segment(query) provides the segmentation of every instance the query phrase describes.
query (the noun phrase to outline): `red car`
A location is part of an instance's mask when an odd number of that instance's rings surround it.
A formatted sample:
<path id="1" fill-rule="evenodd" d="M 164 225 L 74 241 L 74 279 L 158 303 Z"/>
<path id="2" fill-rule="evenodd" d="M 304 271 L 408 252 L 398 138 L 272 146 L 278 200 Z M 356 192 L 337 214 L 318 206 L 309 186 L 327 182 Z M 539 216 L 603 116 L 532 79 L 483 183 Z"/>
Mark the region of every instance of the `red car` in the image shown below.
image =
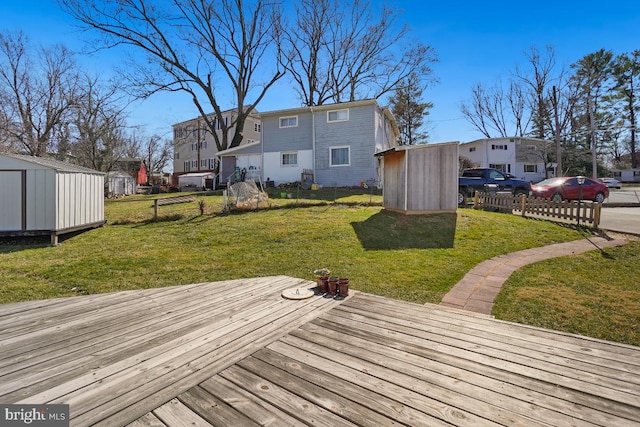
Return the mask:
<path id="1" fill-rule="evenodd" d="M 557 177 L 544 180 L 536 184 L 532 185 L 532 193 L 534 197 L 550 199 L 555 201 L 568 200 L 578 200 L 581 196 L 583 200 L 590 200 L 601 203 L 609 196 L 609 189 L 604 183 L 585 177 Z M 579 178 L 584 180 L 583 184 L 579 185 Z"/>

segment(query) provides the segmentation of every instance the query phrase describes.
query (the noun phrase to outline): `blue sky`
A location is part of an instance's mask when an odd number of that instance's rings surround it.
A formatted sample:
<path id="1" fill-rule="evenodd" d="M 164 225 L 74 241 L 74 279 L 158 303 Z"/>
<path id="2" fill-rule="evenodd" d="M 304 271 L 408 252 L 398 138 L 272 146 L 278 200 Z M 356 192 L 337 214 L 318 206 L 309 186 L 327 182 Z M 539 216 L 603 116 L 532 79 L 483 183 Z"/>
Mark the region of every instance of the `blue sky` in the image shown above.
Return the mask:
<path id="1" fill-rule="evenodd" d="M 517 66 L 526 67 L 524 52 L 534 45 L 542 51 L 547 44 L 555 47 L 558 64 L 567 66 L 588 54 L 603 48 L 612 50 L 616 54 L 640 49 L 640 7 L 636 0 L 620 0 L 610 3 L 591 0 L 539 0 L 535 2 L 462 0 L 447 2 L 433 2 L 409 0 L 396 0 L 392 3 L 402 14 L 399 19 L 412 27 L 411 37 L 436 49 L 439 60 L 433 67 L 434 75 L 440 81 L 423 92 L 425 100 L 435 103 L 430 116 L 431 142 L 458 141 L 464 142 L 483 137 L 461 117 L 460 103 L 469 98 L 471 87 L 478 82 L 491 86 L 499 79 L 508 80 Z M 0 4 L 0 31 L 23 30 L 35 44 L 63 43 L 73 49 L 81 49 L 83 35 L 74 27 L 72 19 L 60 12 L 55 0 L 2 0 Z M 187 95 L 179 94 L 160 94 L 132 106 L 129 121 L 130 125 L 143 125 L 147 134 L 170 135 L 172 124 L 194 117 L 198 114 Z M 291 108 L 300 105 L 290 87 L 289 80 L 285 76 L 258 107 L 262 111 Z M 83 62 L 94 71 L 107 72 L 119 59 L 112 54 L 104 52 L 95 56 L 83 58 Z"/>

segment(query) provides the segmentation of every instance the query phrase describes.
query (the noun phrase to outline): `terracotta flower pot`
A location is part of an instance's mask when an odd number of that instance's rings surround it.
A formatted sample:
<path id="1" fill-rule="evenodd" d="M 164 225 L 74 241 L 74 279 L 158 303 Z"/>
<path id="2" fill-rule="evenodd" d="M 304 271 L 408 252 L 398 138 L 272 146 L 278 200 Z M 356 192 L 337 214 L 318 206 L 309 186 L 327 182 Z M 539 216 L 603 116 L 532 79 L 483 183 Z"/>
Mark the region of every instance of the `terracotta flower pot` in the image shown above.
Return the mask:
<path id="1" fill-rule="evenodd" d="M 338 278 L 336 277 L 330 277 L 328 280 L 328 289 L 326 294 L 325 295 L 326 298 L 331 298 L 336 294 L 337 290 Z"/>
<path id="2" fill-rule="evenodd" d="M 337 284 L 338 288 L 337 295 L 336 299 L 343 299 L 347 297 L 348 296 L 349 288 L 349 279 L 347 278 L 339 278 Z"/>
<path id="3" fill-rule="evenodd" d="M 327 277 L 319 277 L 317 278 L 317 282 L 319 293 L 320 295 L 325 294 L 328 290 L 328 282 L 329 278 Z"/>

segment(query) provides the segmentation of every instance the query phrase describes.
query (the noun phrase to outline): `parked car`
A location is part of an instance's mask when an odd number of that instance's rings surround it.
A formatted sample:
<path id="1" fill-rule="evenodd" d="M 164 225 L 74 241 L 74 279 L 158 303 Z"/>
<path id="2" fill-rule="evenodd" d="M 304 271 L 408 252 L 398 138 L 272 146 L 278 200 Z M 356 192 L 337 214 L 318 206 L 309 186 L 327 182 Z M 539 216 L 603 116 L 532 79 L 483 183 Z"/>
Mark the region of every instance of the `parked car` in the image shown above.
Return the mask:
<path id="1" fill-rule="evenodd" d="M 620 181 L 613 178 L 610 178 L 607 177 L 598 179 L 603 183 L 608 186 L 606 187 L 619 189 L 621 188 L 621 183 Z"/>
<path id="2" fill-rule="evenodd" d="M 555 201 L 568 200 L 578 200 L 581 196 L 583 200 L 592 200 L 601 204 L 609 195 L 609 188 L 603 183 L 599 181 L 584 177 L 579 177 L 585 180 L 581 186 L 578 182 L 578 177 L 557 177 L 544 180 L 536 184 L 532 185 L 532 192 L 534 197 L 550 199 Z"/>
<path id="3" fill-rule="evenodd" d="M 467 197 L 473 196 L 476 191 L 485 191 L 489 188 L 493 188 L 497 191 L 507 191 L 514 195 L 524 195 L 529 196 L 531 188 L 530 182 L 517 179 L 511 175 L 492 168 L 472 168 L 464 170 L 459 178 L 458 204 L 464 203 Z"/>

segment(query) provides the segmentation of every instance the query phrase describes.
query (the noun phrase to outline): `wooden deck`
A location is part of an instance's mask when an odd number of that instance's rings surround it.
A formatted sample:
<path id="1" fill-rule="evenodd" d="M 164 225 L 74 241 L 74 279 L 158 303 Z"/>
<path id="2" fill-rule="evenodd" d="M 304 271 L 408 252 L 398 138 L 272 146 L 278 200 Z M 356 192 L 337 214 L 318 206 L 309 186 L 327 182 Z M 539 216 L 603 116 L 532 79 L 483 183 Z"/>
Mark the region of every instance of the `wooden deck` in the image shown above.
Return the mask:
<path id="1" fill-rule="evenodd" d="M 640 426 L 640 348 L 514 324 L 441 306 L 411 304 L 355 292 L 343 303 L 318 297 L 297 301 L 280 298 L 283 289 L 300 286 L 314 286 L 311 282 L 280 276 L 5 305 L 0 307 L 0 403 L 69 403 L 73 425 L 138 426 L 233 426 L 256 425 L 291 426 L 415 425 Z"/>

